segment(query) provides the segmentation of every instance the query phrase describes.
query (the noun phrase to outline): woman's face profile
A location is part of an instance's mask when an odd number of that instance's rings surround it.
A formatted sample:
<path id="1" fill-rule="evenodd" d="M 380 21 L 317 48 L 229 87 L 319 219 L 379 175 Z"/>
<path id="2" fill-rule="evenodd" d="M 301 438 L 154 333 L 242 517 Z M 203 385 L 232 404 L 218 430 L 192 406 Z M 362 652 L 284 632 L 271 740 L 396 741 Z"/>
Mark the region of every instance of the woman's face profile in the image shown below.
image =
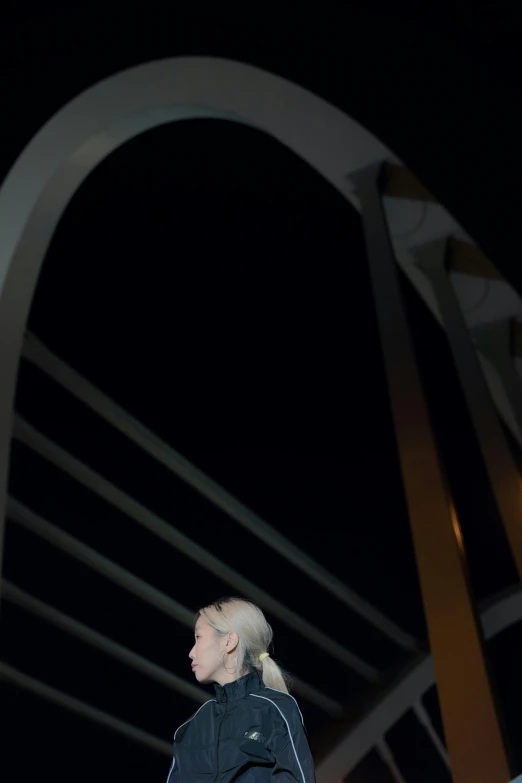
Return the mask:
<path id="1" fill-rule="evenodd" d="M 220 639 L 204 617 L 200 616 L 197 621 L 195 628 L 195 643 L 189 654 L 192 664 L 192 670 L 198 682 L 203 683 L 207 683 L 217 681 L 220 671 L 224 671 L 223 666 L 223 658 L 226 654 L 225 647 L 226 639 Z"/>

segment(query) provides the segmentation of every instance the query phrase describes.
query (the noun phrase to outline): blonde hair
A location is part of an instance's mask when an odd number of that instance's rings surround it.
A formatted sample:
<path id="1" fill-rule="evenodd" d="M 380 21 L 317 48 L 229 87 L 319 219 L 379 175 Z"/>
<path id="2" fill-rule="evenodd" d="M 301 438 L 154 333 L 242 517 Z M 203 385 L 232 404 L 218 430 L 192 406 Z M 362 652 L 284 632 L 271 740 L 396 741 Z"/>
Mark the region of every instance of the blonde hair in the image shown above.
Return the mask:
<path id="1" fill-rule="evenodd" d="M 236 660 L 238 677 L 256 669 L 260 673 L 263 683 L 268 687 L 285 692 L 289 691 L 290 678 L 271 657 L 264 657 L 262 661 L 258 659 L 263 653 L 268 652 L 273 638 L 272 628 L 268 623 L 261 609 L 251 602 L 240 598 L 230 597 L 225 597 L 199 610 L 197 617 L 203 616 L 216 633 L 221 637 L 231 632 L 236 632 L 239 639 L 236 652 Z"/>

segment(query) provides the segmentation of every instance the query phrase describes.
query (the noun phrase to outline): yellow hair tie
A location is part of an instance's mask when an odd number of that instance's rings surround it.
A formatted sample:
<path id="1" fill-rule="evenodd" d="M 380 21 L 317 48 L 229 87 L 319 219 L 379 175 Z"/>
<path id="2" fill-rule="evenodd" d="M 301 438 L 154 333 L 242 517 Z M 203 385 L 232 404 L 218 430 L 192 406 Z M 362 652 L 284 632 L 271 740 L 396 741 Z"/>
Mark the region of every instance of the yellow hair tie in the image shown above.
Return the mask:
<path id="1" fill-rule="evenodd" d="M 259 661 L 261 661 L 262 662 L 265 658 L 270 657 L 268 652 L 265 652 L 259 656 Z"/>

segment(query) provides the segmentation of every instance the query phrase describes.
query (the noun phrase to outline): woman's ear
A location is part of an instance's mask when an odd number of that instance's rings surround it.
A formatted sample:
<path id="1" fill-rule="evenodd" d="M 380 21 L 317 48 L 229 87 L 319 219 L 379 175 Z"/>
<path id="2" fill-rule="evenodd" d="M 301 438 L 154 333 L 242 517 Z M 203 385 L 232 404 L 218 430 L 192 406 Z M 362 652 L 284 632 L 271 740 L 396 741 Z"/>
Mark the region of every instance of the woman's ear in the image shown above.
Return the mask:
<path id="1" fill-rule="evenodd" d="M 226 644 L 226 649 L 228 653 L 232 652 L 236 649 L 239 642 L 239 638 L 237 632 L 229 632 Z"/>

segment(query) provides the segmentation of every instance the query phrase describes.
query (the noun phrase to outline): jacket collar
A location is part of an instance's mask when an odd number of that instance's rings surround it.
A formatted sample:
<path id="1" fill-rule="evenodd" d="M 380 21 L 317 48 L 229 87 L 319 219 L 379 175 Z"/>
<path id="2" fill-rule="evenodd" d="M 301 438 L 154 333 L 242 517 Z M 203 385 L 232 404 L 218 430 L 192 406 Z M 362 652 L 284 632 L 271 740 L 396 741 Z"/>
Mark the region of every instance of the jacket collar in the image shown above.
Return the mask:
<path id="1" fill-rule="evenodd" d="M 255 670 L 240 678 L 223 686 L 216 683 L 214 685 L 216 696 L 216 702 L 221 703 L 231 701 L 235 701 L 244 698 L 250 693 L 260 690 L 262 686 L 262 681 L 258 672 Z"/>

